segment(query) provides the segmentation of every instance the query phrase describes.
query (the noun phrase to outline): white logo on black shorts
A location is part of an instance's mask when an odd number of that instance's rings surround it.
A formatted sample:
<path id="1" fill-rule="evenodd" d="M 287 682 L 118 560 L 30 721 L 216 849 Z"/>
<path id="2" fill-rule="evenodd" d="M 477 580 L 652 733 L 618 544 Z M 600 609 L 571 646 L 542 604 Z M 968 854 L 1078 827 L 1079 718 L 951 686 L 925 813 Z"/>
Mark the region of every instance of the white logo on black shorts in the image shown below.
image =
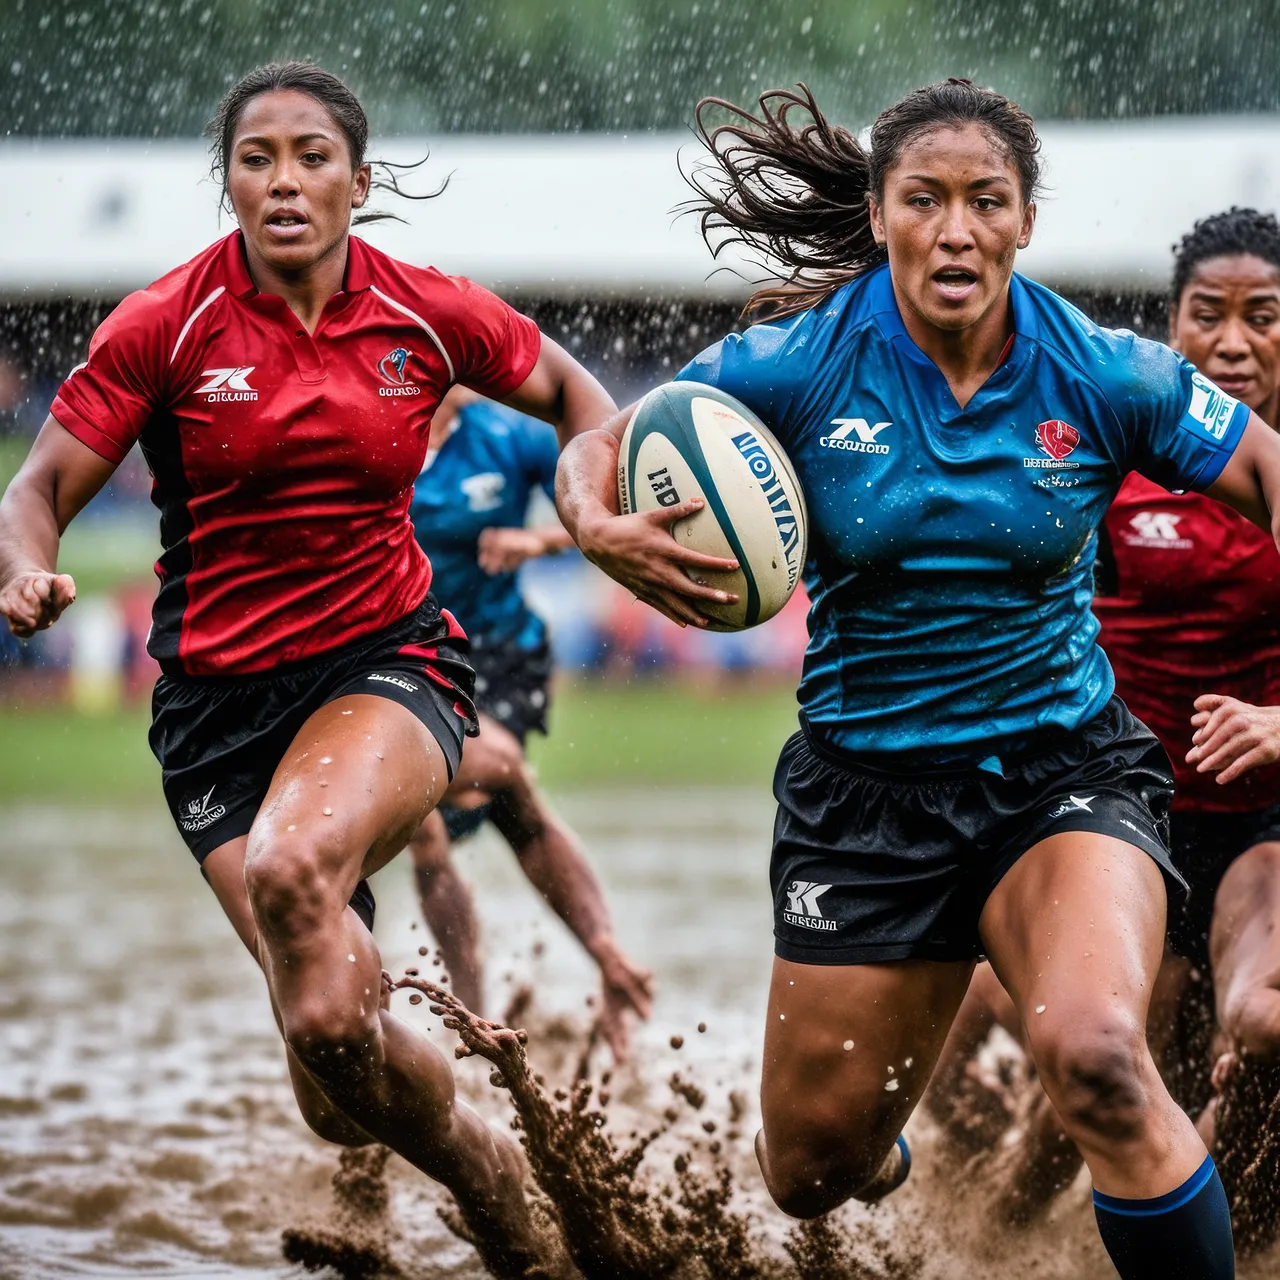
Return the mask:
<path id="1" fill-rule="evenodd" d="M 1052 820 L 1070 814 L 1081 812 L 1093 814 L 1091 804 L 1097 797 L 1093 795 L 1085 797 L 1078 797 L 1070 794 L 1066 800 L 1061 802 L 1048 814 L 1048 819 Z"/>
<path id="2" fill-rule="evenodd" d="M 395 675 L 371 674 L 366 677 L 367 680 L 395 685 L 409 692 L 417 692 L 420 687 L 405 679 Z"/>
<path id="3" fill-rule="evenodd" d="M 788 906 L 783 913 L 784 920 L 794 926 L 821 931 L 836 931 L 840 927 L 838 922 L 824 918 L 816 900 L 830 889 L 832 885 L 795 880 L 787 888 Z"/>
<path id="4" fill-rule="evenodd" d="M 178 824 L 181 830 L 188 833 L 194 833 L 204 830 L 223 818 L 227 811 L 223 804 L 211 805 L 211 799 L 216 784 L 204 796 L 185 801 L 178 817 Z"/>

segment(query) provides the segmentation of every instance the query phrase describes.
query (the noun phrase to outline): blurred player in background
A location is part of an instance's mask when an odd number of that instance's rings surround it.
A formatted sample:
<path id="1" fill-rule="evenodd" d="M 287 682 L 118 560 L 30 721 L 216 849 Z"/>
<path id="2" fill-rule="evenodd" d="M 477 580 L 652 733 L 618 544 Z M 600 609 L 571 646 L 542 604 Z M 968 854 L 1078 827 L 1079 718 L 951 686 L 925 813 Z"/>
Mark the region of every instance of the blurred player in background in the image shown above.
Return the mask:
<path id="1" fill-rule="evenodd" d="M 1121 487 L 1101 530 L 1095 610 L 1120 697 L 1157 735 L 1174 765 L 1171 856 L 1191 890 L 1170 900 L 1167 955 L 1152 1008 L 1151 1035 L 1166 1076 L 1212 1146 L 1232 1200 L 1263 1139 L 1262 1123 L 1280 1085 L 1280 767 L 1245 755 L 1250 725 L 1274 716 L 1264 705 L 1280 703 L 1280 554 L 1271 535 L 1200 492 L 1170 491 L 1133 472 Z M 1280 425 L 1280 227 L 1273 215 L 1236 208 L 1199 221 L 1176 248 L 1169 318 L 1171 344 L 1220 388 L 1249 405 L 1260 420 Z M 1010 1222 L 1028 1222 L 1072 1179 L 1081 1159 L 1048 1105 L 1037 1105 L 1014 1158 L 1002 1171 L 1001 1206 Z M 1019 1035 L 1008 999 L 984 966 L 948 1051 L 947 1086 L 932 1093 L 941 1117 L 963 1124 L 952 1099 L 967 1092 L 956 1078 L 996 1018 Z M 1276 1229 L 1273 1211 L 1266 1224 L 1237 1216 L 1237 1226 L 1255 1246 Z M 1233 728 L 1204 752 L 1192 738 L 1205 742 L 1227 722 Z M 1231 1128 L 1214 1145 L 1215 1114 Z M 1209 1102 L 1211 1069 L 1224 1103 Z M 1248 1174 L 1255 1183 L 1268 1172 L 1259 1167 Z M 1216 1025 L 1215 1045 L 1203 1033 Z M 1271 1154 L 1269 1177 L 1280 1168 Z"/>
<path id="2" fill-rule="evenodd" d="M 459 381 L 581 432 L 608 418 L 614 406 L 599 384 L 528 319 L 468 280 L 400 263 L 350 235 L 353 212 L 364 207 L 372 184 L 364 109 L 341 80 L 308 63 L 259 67 L 229 89 L 212 123 L 216 173 L 240 229 L 121 304 L 96 331 L 85 363 L 66 379 L 30 455 L 0 504 L 0 613 L 19 636 L 50 626 L 75 599 L 74 583 L 56 570 L 60 534 L 138 441 L 152 473 L 163 548 L 149 650 L 160 664 L 150 738 L 174 821 L 238 934 L 263 969 L 301 1112 L 318 1135 L 352 1147 L 379 1140 L 449 1187 L 491 1270 L 522 1277 L 540 1261 L 522 1190 L 524 1163 L 517 1146 L 456 1097 L 450 1067 L 427 1036 L 389 1011 L 365 878 L 399 851 L 444 793 L 475 721 L 465 635 L 429 593 L 431 570 L 407 514 L 438 402 Z"/>
<path id="3" fill-rule="evenodd" d="M 1090 609 L 1096 531 L 1127 472 L 1138 468 L 1176 488 L 1210 489 L 1265 527 L 1280 504 L 1280 443 L 1262 422 L 1167 347 L 1098 326 L 1051 292 L 1013 273 L 1015 254 L 1031 240 L 1040 170 L 1034 122 L 1000 93 L 955 80 L 913 91 L 874 121 L 870 150 L 826 119 L 807 91 L 765 94 L 758 115 L 721 103 L 731 123 L 701 132 L 712 159 L 699 175 L 704 226 L 791 268 L 788 284 L 756 293 L 750 310 L 766 318 L 705 351 L 680 374 L 741 399 L 779 437 L 806 492 L 810 516 L 810 643 L 800 690 L 801 726 L 778 760 L 773 860 L 775 959 L 763 1053 L 761 1167 L 773 1199 L 792 1216 L 817 1217 L 855 1195 L 869 1200 L 900 1185 L 909 1162 L 900 1131 L 928 1082 L 979 955 L 985 953 L 1012 994 L 1046 1091 L 1090 1166 L 1098 1230 L 1123 1279 L 1229 1280 L 1235 1263 L 1226 1195 L 1203 1141 L 1163 1086 L 1145 1040 L 1146 1014 L 1166 935 L 1166 883 L 1182 887 L 1165 845 L 1172 778 L 1160 743 L 1118 700 Z M 650 515 L 618 515 L 616 459 L 630 411 L 565 446 L 556 483 L 561 516 L 587 556 L 673 619 L 704 625 L 703 601 L 723 597 L 688 578 L 689 556 Z"/>
<path id="4" fill-rule="evenodd" d="M 647 1019 L 651 1008 L 651 975 L 627 959 L 616 940 L 604 894 L 576 838 L 541 791 L 524 753 L 529 732 L 546 733 L 552 660 L 545 621 L 525 603 L 516 571 L 524 562 L 572 546 L 572 539 L 558 523 L 526 528 L 530 500 L 539 489 L 550 498 L 560 449 L 554 428 L 495 403 L 462 386 L 453 387 L 433 419 L 431 447 L 415 485 L 411 514 L 420 542 L 432 552 L 433 591 L 462 622 L 470 639 L 480 734 L 468 742 L 450 788 L 410 842 L 424 917 L 438 942 L 453 991 L 475 1013 L 483 1009 L 483 974 L 478 923 L 471 889 L 457 871 L 450 856 L 452 845 L 490 820 L 510 846 L 524 873 L 600 967 L 602 986 L 599 1026 L 618 1061 L 627 1056 L 630 1012 Z"/>

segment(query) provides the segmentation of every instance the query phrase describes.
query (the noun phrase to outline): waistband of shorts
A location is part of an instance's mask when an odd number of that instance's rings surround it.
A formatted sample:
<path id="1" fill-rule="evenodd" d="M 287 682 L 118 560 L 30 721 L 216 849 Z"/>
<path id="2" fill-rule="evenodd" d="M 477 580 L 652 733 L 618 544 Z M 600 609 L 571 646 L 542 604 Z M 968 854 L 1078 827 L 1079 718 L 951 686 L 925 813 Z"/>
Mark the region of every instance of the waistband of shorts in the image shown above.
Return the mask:
<path id="1" fill-rule="evenodd" d="M 245 688 L 291 678 L 309 676 L 327 668 L 336 660 L 360 654 L 394 640 L 428 606 L 436 617 L 441 613 L 438 603 L 429 592 L 418 605 L 388 625 L 342 644 L 293 662 L 275 664 L 270 670 L 242 675 L 191 675 L 182 670 L 177 664 L 165 661 L 160 662 L 163 677 L 187 686 L 226 689 Z"/>
<path id="2" fill-rule="evenodd" d="M 1068 744 L 1097 729 L 1107 720 L 1114 717 L 1123 706 L 1114 696 L 1092 719 L 1072 729 L 1052 725 L 1036 733 L 1009 739 L 990 739 L 949 757 L 925 749 L 896 752 L 853 753 L 833 742 L 820 726 L 813 724 L 802 710 L 799 715 L 801 730 L 807 744 L 815 754 L 841 769 L 887 778 L 903 784 L 944 779 L 956 780 L 1001 776 L 980 768 L 981 762 L 994 756 L 999 759 L 1006 777 L 1010 766 L 1021 768 L 1057 754 Z"/>

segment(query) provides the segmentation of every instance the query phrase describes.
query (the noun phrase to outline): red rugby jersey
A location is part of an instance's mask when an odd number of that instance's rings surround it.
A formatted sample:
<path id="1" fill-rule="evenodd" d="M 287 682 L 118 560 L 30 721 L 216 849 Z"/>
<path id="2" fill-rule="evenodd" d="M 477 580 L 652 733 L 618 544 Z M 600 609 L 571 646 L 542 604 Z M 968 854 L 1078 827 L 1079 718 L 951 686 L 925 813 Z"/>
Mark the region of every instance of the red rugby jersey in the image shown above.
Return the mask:
<path id="1" fill-rule="evenodd" d="M 51 409 L 56 420 L 97 454 L 119 463 L 136 439 L 150 468 L 163 548 L 149 650 L 166 672 L 195 675 L 250 674 L 323 653 L 392 623 L 419 606 L 432 574 L 407 515 L 414 482 L 424 461 L 432 414 L 455 380 L 500 400 L 525 381 L 539 356 L 540 334 L 535 324 L 471 281 L 403 264 L 351 236 L 343 289 L 328 302 L 314 334 L 309 335 L 281 297 L 256 291 L 248 272 L 238 231 L 120 304 L 94 333 L 86 362 L 65 380 Z"/>
<path id="2" fill-rule="evenodd" d="M 1173 494 L 1136 474 L 1129 475 L 1105 519 L 1119 579 L 1117 595 L 1097 598 L 1093 607 L 1102 625 L 1100 641 L 1115 671 L 1118 694 L 1161 740 L 1173 763 L 1176 777 L 1175 810 L 1206 812 L 1256 811 L 1280 801 L 1280 765 L 1259 769 L 1224 787 L 1183 761 L 1192 744 L 1190 722 L 1195 698 L 1205 692 L 1223 693 L 1255 704 L 1280 704 L 1280 556 L 1270 536 L 1227 507 L 1199 493 Z"/>

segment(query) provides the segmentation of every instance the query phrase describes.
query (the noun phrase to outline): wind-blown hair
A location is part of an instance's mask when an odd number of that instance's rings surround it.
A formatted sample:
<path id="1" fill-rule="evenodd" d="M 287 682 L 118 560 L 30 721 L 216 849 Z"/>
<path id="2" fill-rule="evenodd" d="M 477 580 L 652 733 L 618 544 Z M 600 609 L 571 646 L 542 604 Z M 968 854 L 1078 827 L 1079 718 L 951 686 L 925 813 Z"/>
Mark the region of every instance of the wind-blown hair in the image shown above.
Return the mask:
<path id="1" fill-rule="evenodd" d="M 1275 215 L 1261 212 L 1255 209 L 1233 206 L 1227 211 L 1208 216 L 1196 222 L 1191 231 L 1173 246 L 1174 264 L 1170 304 L 1177 307 L 1196 267 L 1203 261 L 1220 256 L 1248 255 L 1257 257 L 1280 269 L 1280 226 Z"/>
<path id="2" fill-rule="evenodd" d="M 236 128 L 246 107 L 256 97 L 267 92 L 296 91 L 309 95 L 325 108 L 345 137 L 354 170 L 366 163 L 383 175 L 371 181 L 370 190 L 384 190 L 408 199 L 428 199 L 440 194 L 448 184 L 447 177 L 435 191 L 422 194 L 409 193 L 400 186 L 396 170 L 413 170 L 427 160 L 405 165 L 381 160 L 366 160 L 369 131 L 367 115 L 355 94 L 340 78 L 308 61 L 263 64 L 244 75 L 228 89 L 205 128 L 213 153 L 211 176 L 220 183 L 223 207 L 230 211 L 228 172 Z M 400 220 L 394 214 L 366 210 L 351 219 L 354 225 L 389 218 Z"/>
<path id="3" fill-rule="evenodd" d="M 885 260 L 872 234 L 867 197 L 882 198 L 885 176 L 908 144 L 933 129 L 980 125 L 1017 167 L 1024 206 L 1037 198 L 1041 178 L 1040 145 L 1031 116 L 998 92 L 955 78 L 914 90 L 879 115 L 871 129 L 869 150 L 847 129 L 828 120 L 807 86 L 766 92 L 759 98 L 758 115 L 719 98 L 704 98 L 696 108 L 696 133 L 709 155 L 686 176 L 699 196 L 686 207 L 700 214 L 701 231 L 714 256 L 735 242 L 784 282 L 756 290 L 743 312 L 747 318 L 783 318 L 818 304 L 838 288 Z M 713 125 L 712 116 L 727 111 L 730 121 Z"/>

